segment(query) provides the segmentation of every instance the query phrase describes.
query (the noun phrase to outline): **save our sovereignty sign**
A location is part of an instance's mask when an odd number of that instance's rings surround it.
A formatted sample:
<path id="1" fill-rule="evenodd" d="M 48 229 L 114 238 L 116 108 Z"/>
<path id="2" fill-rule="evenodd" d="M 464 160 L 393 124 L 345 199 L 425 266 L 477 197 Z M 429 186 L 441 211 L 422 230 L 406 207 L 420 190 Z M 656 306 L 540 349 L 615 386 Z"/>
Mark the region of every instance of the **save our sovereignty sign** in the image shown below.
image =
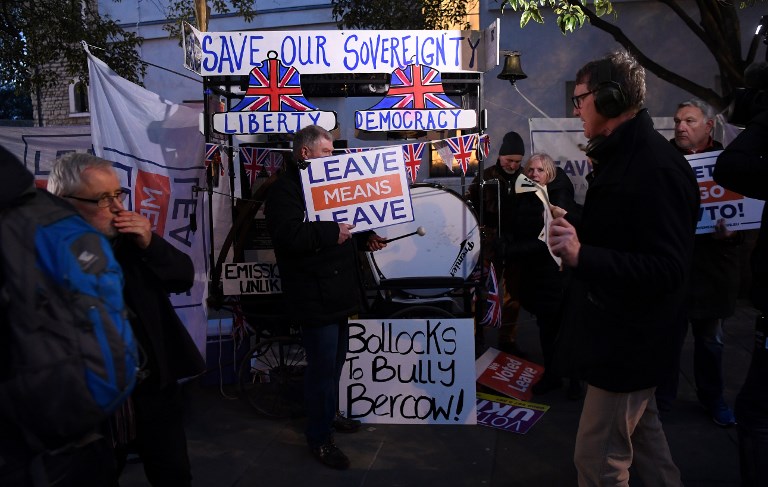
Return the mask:
<path id="1" fill-rule="evenodd" d="M 414 219 L 403 156 L 401 146 L 332 156 L 309 160 L 309 166 L 301 172 L 301 177 L 309 221 L 331 221 L 355 225 L 353 232 L 359 232 L 411 221 Z"/>
<path id="2" fill-rule="evenodd" d="M 685 156 L 694 171 L 699 187 L 701 199 L 696 234 L 713 233 L 718 219 L 724 219 L 729 230 L 743 230 L 759 228 L 761 223 L 761 218 L 764 202 L 745 197 L 739 194 L 724 188 L 716 183 L 712 177 L 717 157 L 723 151 L 715 151 Z"/>
<path id="3" fill-rule="evenodd" d="M 476 424 L 474 361 L 473 319 L 441 318 L 374 320 L 349 320 L 349 349 L 341 377 L 339 405 L 351 416 L 369 423 L 438 424 Z"/>

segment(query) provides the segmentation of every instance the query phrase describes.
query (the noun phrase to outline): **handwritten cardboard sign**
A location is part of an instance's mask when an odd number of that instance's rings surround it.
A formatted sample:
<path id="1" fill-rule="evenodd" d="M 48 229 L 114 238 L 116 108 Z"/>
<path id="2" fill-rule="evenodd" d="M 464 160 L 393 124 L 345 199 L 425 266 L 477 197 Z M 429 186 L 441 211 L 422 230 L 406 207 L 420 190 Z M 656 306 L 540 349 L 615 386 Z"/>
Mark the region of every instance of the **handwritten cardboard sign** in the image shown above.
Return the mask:
<path id="1" fill-rule="evenodd" d="M 481 425 L 521 434 L 527 433 L 531 428 L 544 414 L 549 409 L 548 405 L 534 403 L 477 392 L 477 422 Z"/>
<path id="2" fill-rule="evenodd" d="M 715 151 L 686 156 L 696 176 L 700 191 L 701 202 L 696 234 L 713 233 L 715 225 L 720 218 L 725 219 L 728 230 L 742 230 L 760 228 L 762 211 L 764 202 L 745 197 L 739 194 L 724 188 L 716 183 L 712 177 L 717 158 L 717 156 L 723 151 Z"/>
<path id="3" fill-rule="evenodd" d="M 543 366 L 525 360 L 505 353 L 490 347 L 476 362 L 477 382 L 507 396 L 527 401 L 532 397 L 532 386 L 540 380 L 544 370 Z"/>
<path id="4" fill-rule="evenodd" d="M 272 262 L 250 262 L 246 263 L 225 263 L 221 278 L 223 285 L 223 295 L 268 294 L 277 294 L 282 293 L 282 289 L 280 275 L 276 263 Z"/>
<path id="5" fill-rule="evenodd" d="M 364 320 L 350 321 L 349 353 L 342 374 L 340 389 L 340 407 L 353 417 L 369 423 L 454 424 L 476 424 L 475 396 L 473 319 L 440 318 L 436 319 Z"/>
<path id="6" fill-rule="evenodd" d="M 397 146 L 388 148 L 338 155 L 310 160 L 309 168 L 301 172 L 302 183 L 309 221 L 331 221 L 356 225 L 352 232 L 358 232 L 411 221 L 414 219 L 402 148 Z"/>

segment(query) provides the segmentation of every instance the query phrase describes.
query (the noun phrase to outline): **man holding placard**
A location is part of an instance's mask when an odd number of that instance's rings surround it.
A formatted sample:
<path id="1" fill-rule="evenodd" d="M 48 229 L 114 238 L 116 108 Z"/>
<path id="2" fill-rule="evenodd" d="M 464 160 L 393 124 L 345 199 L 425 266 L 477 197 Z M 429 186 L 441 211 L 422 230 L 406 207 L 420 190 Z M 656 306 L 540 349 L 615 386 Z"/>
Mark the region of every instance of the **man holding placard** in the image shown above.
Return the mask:
<path id="1" fill-rule="evenodd" d="M 353 224 L 341 222 L 308 219 L 300 172 L 309 166 L 308 160 L 330 156 L 333 150 L 333 136 L 326 130 L 314 124 L 296 132 L 293 142 L 293 161 L 288 161 L 285 171 L 271 188 L 265 206 L 266 223 L 274 245 L 277 264 L 280 269 L 287 316 L 301 326 L 303 343 L 307 356 L 304 391 L 308 422 L 305 434 L 312 453 L 321 463 L 332 468 L 345 469 L 349 467 L 349 458 L 335 445 L 333 432 L 353 432 L 360 428 L 360 422 L 347 418 L 338 411 L 339 383 L 348 348 L 348 318 L 359 311 L 362 296 L 356 260 L 356 243 L 360 241 L 367 250 L 374 251 L 387 246 L 382 238 L 370 231 L 353 238 Z"/>

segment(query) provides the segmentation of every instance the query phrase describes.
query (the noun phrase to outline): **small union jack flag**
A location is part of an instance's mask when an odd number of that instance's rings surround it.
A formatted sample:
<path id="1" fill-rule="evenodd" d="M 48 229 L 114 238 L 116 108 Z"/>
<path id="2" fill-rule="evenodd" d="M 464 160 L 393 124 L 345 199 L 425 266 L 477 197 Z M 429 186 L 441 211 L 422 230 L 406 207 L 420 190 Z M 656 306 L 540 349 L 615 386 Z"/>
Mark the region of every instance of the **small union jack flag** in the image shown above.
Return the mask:
<path id="1" fill-rule="evenodd" d="M 295 67 L 286 67 L 277 58 L 273 58 L 252 69 L 249 78 L 249 84 L 244 97 L 238 105 L 229 111 L 261 111 L 284 112 L 311 111 L 318 109 L 307 101 L 303 94 L 300 83 L 300 74 Z"/>
<path id="2" fill-rule="evenodd" d="M 267 158 L 271 151 L 270 149 L 263 149 L 248 147 L 240 147 L 240 159 L 251 187 L 253 187 L 255 180 L 260 172 L 265 166 L 265 159 Z"/>
<path id="3" fill-rule="evenodd" d="M 502 297 L 498 287 L 498 282 L 496 276 L 496 272 L 492 262 L 491 262 L 488 269 L 486 283 L 486 311 L 484 317 L 480 320 L 480 324 L 487 327 L 500 328 L 502 319 L 501 311 L 502 303 Z"/>
<path id="4" fill-rule="evenodd" d="M 417 178 L 418 172 L 420 168 L 421 161 L 426 143 L 415 143 L 413 144 L 403 145 L 405 167 L 410 178 L 411 182 L 415 183 Z"/>
<path id="5" fill-rule="evenodd" d="M 455 160 L 461 167 L 463 174 L 466 174 L 469 165 L 472 157 L 472 151 L 474 150 L 477 140 L 477 134 L 468 134 L 470 135 L 461 136 L 448 139 L 446 141 Z"/>
<path id="6" fill-rule="evenodd" d="M 367 148 L 346 148 L 342 150 L 346 153 L 356 153 L 363 152 L 371 149 Z"/>
<path id="7" fill-rule="evenodd" d="M 385 109 L 432 109 L 459 108 L 445 93 L 442 85 L 440 72 L 430 67 L 421 65 L 410 65 L 403 68 L 398 68 L 394 70 L 391 76 L 390 86 L 387 95 L 370 110 Z"/>
<path id="8" fill-rule="evenodd" d="M 220 151 L 221 147 L 218 143 L 206 143 L 205 146 L 206 151 L 205 156 L 204 165 L 206 169 L 213 163 L 214 167 L 219 167 L 221 170 L 221 175 L 224 176 L 224 169 L 222 164 L 221 153 Z"/>
<path id="9" fill-rule="evenodd" d="M 490 136 L 487 134 L 485 134 L 480 137 L 479 146 L 480 151 L 483 160 L 487 159 L 490 152 Z"/>
<path id="10" fill-rule="evenodd" d="M 268 158 L 265 161 L 265 167 L 269 175 L 271 176 L 279 170 L 282 165 L 283 161 L 283 154 L 279 151 L 271 151 Z"/>

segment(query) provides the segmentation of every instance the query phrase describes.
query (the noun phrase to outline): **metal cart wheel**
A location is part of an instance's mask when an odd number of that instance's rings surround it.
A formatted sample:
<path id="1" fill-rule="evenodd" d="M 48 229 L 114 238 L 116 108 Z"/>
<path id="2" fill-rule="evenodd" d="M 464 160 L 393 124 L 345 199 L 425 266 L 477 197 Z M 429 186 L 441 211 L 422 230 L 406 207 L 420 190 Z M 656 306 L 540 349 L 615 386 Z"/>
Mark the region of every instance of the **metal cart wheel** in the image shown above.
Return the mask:
<path id="1" fill-rule="evenodd" d="M 239 371 L 239 381 L 241 396 L 259 413 L 267 417 L 278 418 L 296 417 L 304 414 L 303 399 L 303 378 L 306 365 L 306 354 L 299 336 L 279 336 L 258 341 L 243 359 Z"/>

